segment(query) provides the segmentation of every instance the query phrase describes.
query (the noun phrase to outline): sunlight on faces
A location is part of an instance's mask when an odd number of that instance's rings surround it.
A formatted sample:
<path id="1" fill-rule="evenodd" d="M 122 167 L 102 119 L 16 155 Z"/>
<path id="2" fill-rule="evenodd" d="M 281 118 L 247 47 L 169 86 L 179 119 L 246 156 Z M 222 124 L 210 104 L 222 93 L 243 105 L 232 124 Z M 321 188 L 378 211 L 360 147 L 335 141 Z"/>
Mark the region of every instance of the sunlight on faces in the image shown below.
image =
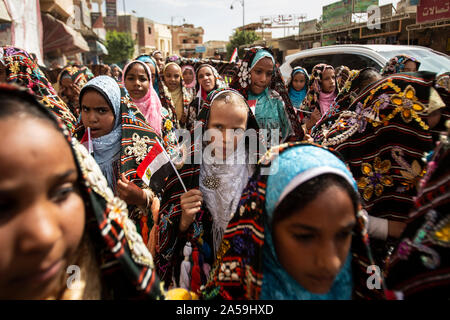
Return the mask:
<path id="1" fill-rule="evenodd" d="M 203 90 L 208 93 L 214 89 L 215 87 L 215 77 L 210 67 L 205 66 L 198 71 L 198 80 Z"/>
<path id="2" fill-rule="evenodd" d="M 405 63 L 405 65 L 403 71 L 404 72 L 416 72 L 418 68 L 417 67 L 417 63 L 413 61 L 409 60 Z"/>
<path id="3" fill-rule="evenodd" d="M 170 65 L 165 69 L 164 74 L 164 81 L 166 85 L 170 91 L 174 91 L 175 90 L 181 86 L 181 69 L 175 65 Z"/>
<path id="4" fill-rule="evenodd" d="M 84 231 L 85 207 L 78 188 L 78 173 L 70 147 L 64 137 L 47 120 L 35 119 L 25 115 L 19 122 L 16 117 L 0 119 L 0 142 L 3 147 L 0 151 L 0 234 L 0 299 L 42 299 L 56 293 L 66 286 L 66 269 L 73 261 L 73 256 L 79 245 Z"/>
<path id="5" fill-rule="evenodd" d="M 326 93 L 330 93 L 334 91 L 336 87 L 335 78 L 335 74 L 334 70 L 330 69 L 326 69 L 322 74 L 321 86 L 322 92 Z"/>
<path id="6" fill-rule="evenodd" d="M 274 245 L 280 262 L 283 267 L 297 282 L 311 293 L 322 294 L 327 293 L 331 288 L 336 277 L 345 263 L 351 246 L 352 230 L 356 222 L 354 208 L 350 197 L 347 192 L 340 187 L 332 185 L 321 193 L 303 209 L 292 214 L 273 225 L 273 235 Z"/>
<path id="7" fill-rule="evenodd" d="M 189 85 L 190 84 L 194 81 L 194 74 L 191 69 L 185 69 L 183 72 L 183 77 L 185 84 Z"/>
<path id="8" fill-rule="evenodd" d="M 228 102 L 222 100 L 215 100 L 211 107 L 206 135 L 208 137 L 204 140 L 210 141 L 208 145 L 209 150 L 211 150 L 211 155 L 218 160 L 225 160 L 228 156 L 232 155 L 237 148 L 246 130 L 248 114 L 247 107 L 240 97 L 232 94 L 229 98 Z M 204 155 L 208 156 L 208 152 L 206 150 Z"/>
<path id="9" fill-rule="evenodd" d="M 143 98 L 147 93 L 149 89 L 150 84 L 148 75 L 146 70 L 144 66 L 139 63 L 133 63 L 126 72 L 125 79 L 124 83 L 126 88 L 132 99 L 138 100 Z"/>
<path id="10" fill-rule="evenodd" d="M 258 61 L 253 68 L 250 73 L 251 79 L 250 89 L 253 94 L 258 95 L 262 93 L 269 86 L 273 76 L 274 70 L 273 60 L 268 57 L 265 57 Z"/>
<path id="11" fill-rule="evenodd" d="M 110 133 L 114 129 L 115 117 L 113 111 L 103 96 L 98 92 L 93 89 L 90 89 L 85 92 L 82 98 L 81 105 L 81 120 L 85 128 L 91 127 L 91 134 L 92 138 L 98 138 L 105 135 Z"/>
<path id="12" fill-rule="evenodd" d="M 299 72 L 295 74 L 292 81 L 292 87 L 297 91 L 302 91 L 306 83 L 306 79 L 304 74 L 300 72 Z"/>

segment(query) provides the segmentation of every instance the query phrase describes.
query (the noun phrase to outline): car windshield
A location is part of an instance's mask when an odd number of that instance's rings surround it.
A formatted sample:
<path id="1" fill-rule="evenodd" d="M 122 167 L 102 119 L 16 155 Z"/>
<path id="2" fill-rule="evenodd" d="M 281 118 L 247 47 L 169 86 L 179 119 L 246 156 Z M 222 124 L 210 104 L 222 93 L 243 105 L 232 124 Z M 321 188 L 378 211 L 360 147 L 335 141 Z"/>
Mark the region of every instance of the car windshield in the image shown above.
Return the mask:
<path id="1" fill-rule="evenodd" d="M 431 51 L 418 49 L 411 49 L 413 50 L 389 51 L 379 51 L 378 53 L 388 59 L 388 60 L 397 55 L 406 54 L 415 58 L 419 60 L 421 63 L 419 70 L 422 71 L 430 71 L 439 74 L 450 71 L 450 60 L 448 56 L 437 54 Z"/>

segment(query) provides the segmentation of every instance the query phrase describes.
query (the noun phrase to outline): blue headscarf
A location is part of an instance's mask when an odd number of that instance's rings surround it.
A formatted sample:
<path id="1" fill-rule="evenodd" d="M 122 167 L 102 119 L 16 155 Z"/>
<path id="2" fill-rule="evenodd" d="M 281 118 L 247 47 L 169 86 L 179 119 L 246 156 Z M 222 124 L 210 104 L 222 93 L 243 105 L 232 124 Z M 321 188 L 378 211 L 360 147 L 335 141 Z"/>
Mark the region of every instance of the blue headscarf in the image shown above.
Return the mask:
<path id="1" fill-rule="evenodd" d="M 135 60 L 137 60 L 146 63 L 150 63 L 154 66 L 156 71 L 155 74 L 155 81 L 153 85 L 154 89 L 158 95 L 159 97 L 159 76 L 158 71 L 157 73 L 158 68 L 156 65 L 156 63 L 151 57 L 147 56 L 140 56 L 140 57 Z"/>
<path id="2" fill-rule="evenodd" d="M 350 252 L 343 267 L 337 276 L 329 292 L 325 294 L 313 294 L 304 288 L 286 272 L 279 262 L 275 249 L 272 236 L 272 223 L 274 211 L 280 202 L 294 189 L 305 182 L 320 175 L 332 173 L 342 177 L 348 181 L 357 193 L 357 185 L 352 175 L 343 162 L 330 152 L 322 148 L 310 145 L 294 147 L 282 153 L 272 164 L 267 182 L 266 195 L 266 211 L 267 217 L 264 228 L 263 265 L 263 281 L 260 299 L 271 300 L 348 300 L 352 298 L 353 285 L 351 263 L 352 256 Z"/>
<path id="3" fill-rule="evenodd" d="M 251 64 L 250 69 L 251 70 L 261 59 L 265 58 L 269 58 L 272 60 L 274 67 L 274 71 L 275 69 L 275 60 L 274 58 L 268 51 L 264 50 L 259 50 L 255 55 L 255 56 Z"/>
<path id="4" fill-rule="evenodd" d="M 291 100 L 291 101 L 296 109 L 300 109 L 300 107 L 307 93 L 309 78 L 309 76 L 305 68 L 299 67 L 295 67 L 292 72 L 289 87 L 289 96 Z M 298 73 L 303 73 L 305 77 L 305 85 L 302 90 L 298 91 L 293 88 L 292 83 L 294 76 Z"/>
<path id="5" fill-rule="evenodd" d="M 92 89 L 101 94 L 108 103 L 114 113 L 115 119 L 114 126 L 111 132 L 101 137 L 92 139 L 94 155 L 95 159 L 108 182 L 108 186 L 115 192 L 116 180 L 117 178 L 114 174 L 114 166 L 116 162 L 120 160 L 122 131 L 120 107 L 121 101 L 121 93 L 119 85 L 114 78 L 104 75 L 92 79 L 81 90 L 79 99 L 81 104 L 83 95 L 86 93 L 87 89 Z"/>

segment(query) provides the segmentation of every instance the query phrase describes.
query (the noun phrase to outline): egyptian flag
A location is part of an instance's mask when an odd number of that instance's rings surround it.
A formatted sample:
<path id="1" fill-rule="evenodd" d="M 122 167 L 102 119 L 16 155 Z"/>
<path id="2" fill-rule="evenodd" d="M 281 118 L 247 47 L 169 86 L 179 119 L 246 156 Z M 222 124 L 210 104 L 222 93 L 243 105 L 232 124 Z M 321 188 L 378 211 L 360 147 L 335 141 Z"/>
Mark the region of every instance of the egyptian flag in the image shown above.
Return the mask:
<path id="1" fill-rule="evenodd" d="M 172 174 L 175 169 L 168 155 L 162 147 L 161 144 L 157 142 L 148 153 L 137 169 L 137 173 L 139 177 L 143 180 L 145 184 L 149 186 L 153 191 L 157 192 L 161 191 L 163 187 L 168 176 Z"/>
<path id="2" fill-rule="evenodd" d="M 237 48 L 235 48 L 231 57 L 230 62 L 230 63 L 232 62 L 236 62 L 238 58 L 238 52 Z"/>
<path id="3" fill-rule="evenodd" d="M 93 145 L 90 131 L 90 127 L 88 127 L 83 136 L 80 142 L 84 147 L 88 150 L 89 154 L 93 155 Z"/>

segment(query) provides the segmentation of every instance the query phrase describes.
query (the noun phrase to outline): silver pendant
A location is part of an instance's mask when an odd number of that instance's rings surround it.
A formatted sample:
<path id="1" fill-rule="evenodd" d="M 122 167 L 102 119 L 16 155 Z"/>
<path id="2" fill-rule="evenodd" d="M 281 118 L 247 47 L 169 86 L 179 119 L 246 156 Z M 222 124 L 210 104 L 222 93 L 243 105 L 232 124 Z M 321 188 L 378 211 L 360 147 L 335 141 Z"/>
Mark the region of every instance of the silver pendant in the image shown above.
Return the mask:
<path id="1" fill-rule="evenodd" d="M 218 189 L 218 186 L 219 188 L 221 182 L 220 178 L 219 178 L 215 176 L 208 176 L 203 179 L 203 185 L 209 189 L 214 190 Z"/>

